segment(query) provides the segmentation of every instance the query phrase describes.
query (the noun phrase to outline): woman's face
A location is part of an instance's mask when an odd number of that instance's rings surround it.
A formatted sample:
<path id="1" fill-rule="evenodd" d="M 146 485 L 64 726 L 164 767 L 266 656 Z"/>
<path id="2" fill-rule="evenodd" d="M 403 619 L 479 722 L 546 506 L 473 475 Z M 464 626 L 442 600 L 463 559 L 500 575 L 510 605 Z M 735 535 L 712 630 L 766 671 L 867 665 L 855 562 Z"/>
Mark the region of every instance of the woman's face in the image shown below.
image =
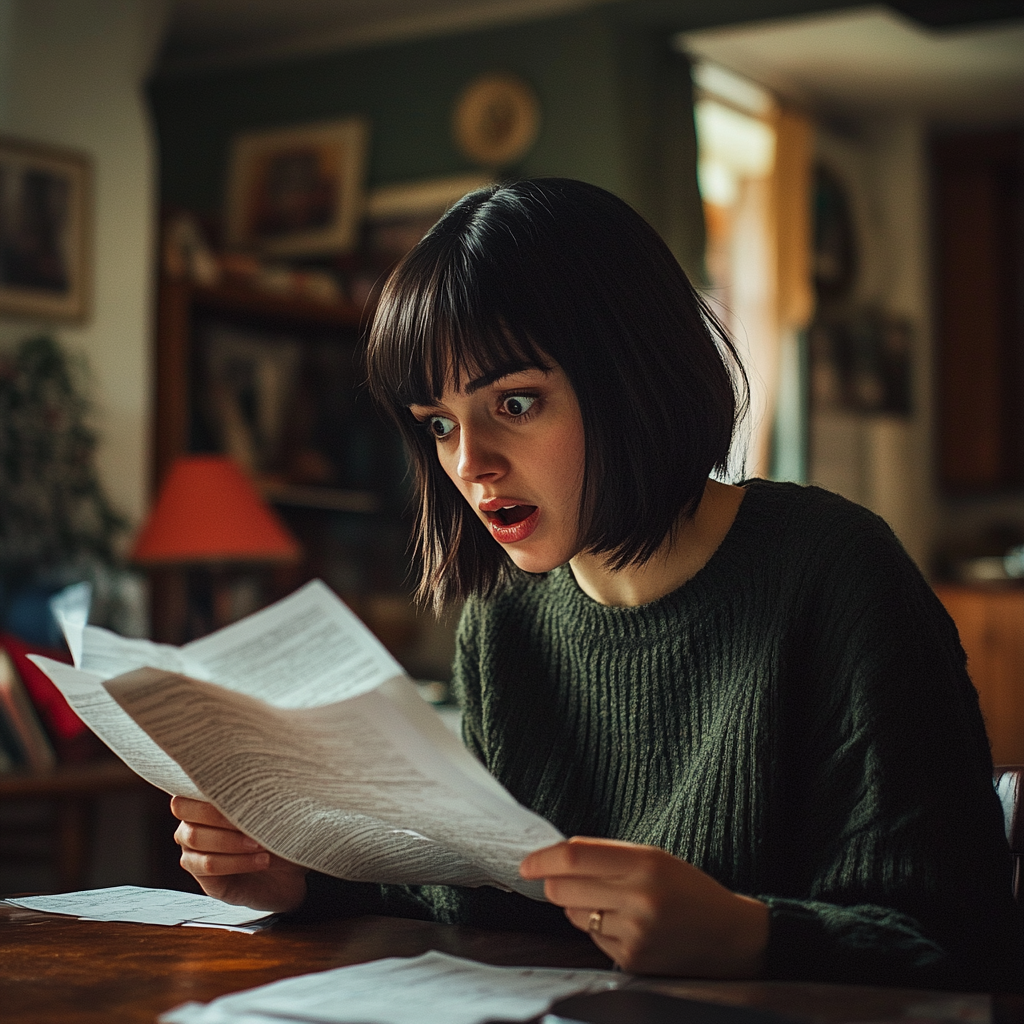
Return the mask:
<path id="1" fill-rule="evenodd" d="M 577 553 L 579 508 L 584 466 L 583 424 L 575 393 L 561 368 L 553 363 L 550 368 L 515 368 L 470 380 L 457 392 L 448 387 L 436 405 L 412 405 L 411 413 L 435 439 L 439 462 L 479 518 L 519 568 L 529 572 L 545 572 L 567 562 Z"/>

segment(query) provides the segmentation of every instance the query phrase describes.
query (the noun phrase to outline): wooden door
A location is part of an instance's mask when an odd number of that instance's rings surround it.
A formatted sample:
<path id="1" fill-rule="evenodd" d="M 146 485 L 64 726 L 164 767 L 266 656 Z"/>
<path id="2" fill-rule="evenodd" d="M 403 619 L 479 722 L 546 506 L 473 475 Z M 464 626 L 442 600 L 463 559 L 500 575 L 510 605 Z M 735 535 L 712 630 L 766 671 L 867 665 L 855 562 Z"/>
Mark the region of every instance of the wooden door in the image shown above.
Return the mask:
<path id="1" fill-rule="evenodd" d="M 950 136 L 935 140 L 932 149 L 935 243 L 935 304 L 936 308 L 938 475 L 945 492 L 953 494 L 997 492 L 1024 487 L 1024 132 L 1004 132 Z"/>

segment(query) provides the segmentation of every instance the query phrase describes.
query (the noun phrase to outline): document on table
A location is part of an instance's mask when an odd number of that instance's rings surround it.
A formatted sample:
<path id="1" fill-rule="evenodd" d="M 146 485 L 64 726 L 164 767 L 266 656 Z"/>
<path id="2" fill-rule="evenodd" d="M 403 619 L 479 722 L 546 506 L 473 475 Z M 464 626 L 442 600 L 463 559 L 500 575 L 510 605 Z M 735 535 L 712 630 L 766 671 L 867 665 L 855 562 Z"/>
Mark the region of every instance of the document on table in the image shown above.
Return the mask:
<path id="1" fill-rule="evenodd" d="M 16 907 L 48 913 L 74 916 L 84 920 L 122 922 L 164 925 L 195 925 L 251 932 L 259 930 L 274 914 L 245 907 L 230 906 L 212 897 L 198 894 L 126 885 L 115 887 L 43 896 L 8 898 L 5 902 Z"/>
<path id="2" fill-rule="evenodd" d="M 160 1016 L 160 1024 L 272 1024 L 276 1021 L 345 1024 L 475 1024 L 495 1020 L 524 1021 L 538 1016 L 553 1002 L 572 994 L 596 992 L 621 986 L 630 978 L 622 973 L 552 969 L 495 967 L 433 951 L 412 959 L 393 958 L 296 977 L 216 999 L 208 1004 L 188 1003 Z"/>
<path id="3" fill-rule="evenodd" d="M 520 879 L 517 865 L 527 853 L 563 838 L 552 825 L 517 803 L 459 742 L 372 633 L 318 580 L 268 609 L 182 648 L 126 639 L 85 624 L 81 610 L 66 593 L 55 609 L 76 660 L 75 668 L 42 658 L 35 659 L 91 728 L 140 775 L 167 792 L 209 800 L 237 826 L 278 855 L 316 870 L 355 881 L 473 885 L 492 884 L 543 899 L 541 884 Z"/>

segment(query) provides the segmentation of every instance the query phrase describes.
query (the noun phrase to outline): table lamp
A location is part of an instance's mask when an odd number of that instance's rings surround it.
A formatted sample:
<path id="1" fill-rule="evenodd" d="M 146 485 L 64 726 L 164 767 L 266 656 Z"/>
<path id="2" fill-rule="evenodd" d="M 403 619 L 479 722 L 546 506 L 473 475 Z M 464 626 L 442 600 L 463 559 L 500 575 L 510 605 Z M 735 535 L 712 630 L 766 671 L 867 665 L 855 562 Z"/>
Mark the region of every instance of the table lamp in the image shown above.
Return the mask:
<path id="1" fill-rule="evenodd" d="M 231 594 L 227 573 L 230 566 L 279 564 L 297 561 L 302 556 L 298 542 L 256 490 L 250 479 L 230 457 L 219 455 L 182 455 L 172 463 L 155 502 L 130 554 L 132 561 L 148 568 L 191 568 L 203 565 L 211 570 L 214 625 L 220 628 L 231 620 Z"/>

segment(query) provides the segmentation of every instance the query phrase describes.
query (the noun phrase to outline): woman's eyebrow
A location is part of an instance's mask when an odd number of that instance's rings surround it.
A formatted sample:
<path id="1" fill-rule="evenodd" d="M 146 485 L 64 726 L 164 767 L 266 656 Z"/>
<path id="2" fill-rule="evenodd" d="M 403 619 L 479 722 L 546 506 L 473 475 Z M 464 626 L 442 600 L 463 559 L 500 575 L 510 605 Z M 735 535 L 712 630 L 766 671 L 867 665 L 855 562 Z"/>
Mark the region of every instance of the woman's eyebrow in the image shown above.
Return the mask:
<path id="1" fill-rule="evenodd" d="M 477 391 L 506 377 L 529 370 L 533 369 L 548 373 L 550 369 L 532 362 L 522 361 L 501 366 L 467 383 L 464 389 L 465 394 L 470 395 Z"/>

